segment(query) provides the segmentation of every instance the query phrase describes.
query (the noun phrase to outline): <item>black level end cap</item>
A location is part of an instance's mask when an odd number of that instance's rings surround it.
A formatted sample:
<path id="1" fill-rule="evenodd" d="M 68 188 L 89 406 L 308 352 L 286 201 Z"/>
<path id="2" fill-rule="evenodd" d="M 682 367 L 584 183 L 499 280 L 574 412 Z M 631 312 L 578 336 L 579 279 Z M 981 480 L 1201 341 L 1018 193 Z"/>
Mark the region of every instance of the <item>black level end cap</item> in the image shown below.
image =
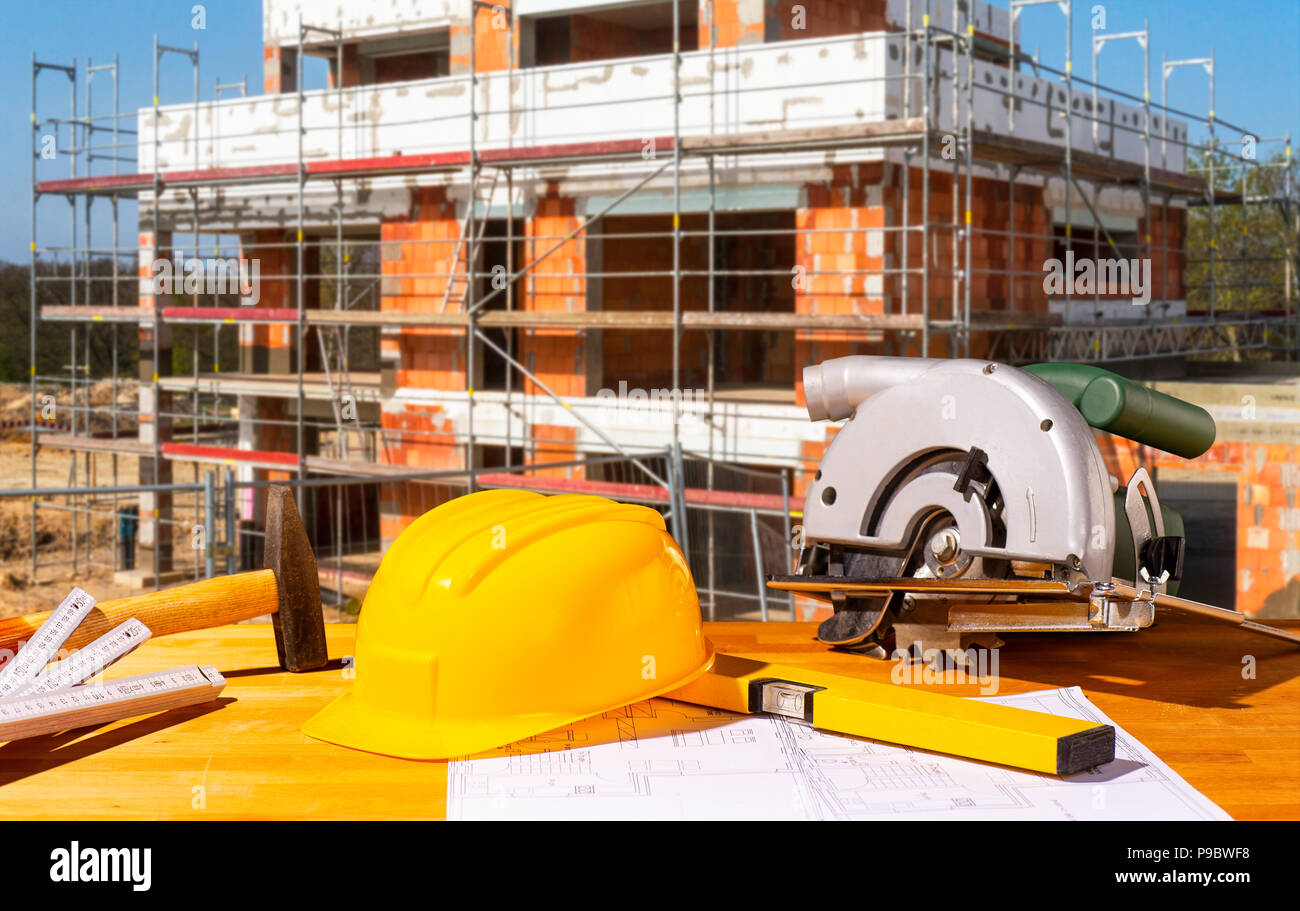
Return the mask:
<path id="1" fill-rule="evenodd" d="M 1084 771 L 1113 761 L 1115 757 L 1115 728 L 1110 725 L 1101 725 L 1063 737 L 1058 740 L 1056 775 L 1068 775 Z"/>

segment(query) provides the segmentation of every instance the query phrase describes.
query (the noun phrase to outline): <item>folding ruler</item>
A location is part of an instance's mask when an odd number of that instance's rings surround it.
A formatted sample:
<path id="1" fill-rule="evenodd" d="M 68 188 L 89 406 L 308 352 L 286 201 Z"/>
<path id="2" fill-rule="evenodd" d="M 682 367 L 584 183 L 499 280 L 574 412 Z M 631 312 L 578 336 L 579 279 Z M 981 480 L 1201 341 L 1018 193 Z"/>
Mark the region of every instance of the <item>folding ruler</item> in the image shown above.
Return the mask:
<path id="1" fill-rule="evenodd" d="M 226 684 L 225 678 L 212 666 L 190 666 L 40 694 L 0 700 L 0 742 L 53 733 L 210 701 L 217 697 Z"/>
<path id="2" fill-rule="evenodd" d="M 135 649 L 150 637 L 151 631 L 137 619 L 131 618 L 66 658 L 51 665 L 32 680 L 20 687 L 13 695 L 22 696 L 62 690 L 84 683 Z"/>
<path id="3" fill-rule="evenodd" d="M 65 659 L 49 664 L 58 651 L 96 605 L 95 599 L 80 588 L 74 588 L 19 651 L 0 668 L 0 742 L 35 736 L 211 701 L 223 690 L 226 681 L 215 668 L 192 666 L 87 685 L 83 684 L 147 640 L 151 631 L 135 617 L 127 620 Z"/>
<path id="4" fill-rule="evenodd" d="M 25 645 L 0 668 L 0 697 L 14 695 L 36 677 L 56 655 L 59 649 L 90 612 L 96 603 L 95 599 L 82 589 L 74 587 Z"/>

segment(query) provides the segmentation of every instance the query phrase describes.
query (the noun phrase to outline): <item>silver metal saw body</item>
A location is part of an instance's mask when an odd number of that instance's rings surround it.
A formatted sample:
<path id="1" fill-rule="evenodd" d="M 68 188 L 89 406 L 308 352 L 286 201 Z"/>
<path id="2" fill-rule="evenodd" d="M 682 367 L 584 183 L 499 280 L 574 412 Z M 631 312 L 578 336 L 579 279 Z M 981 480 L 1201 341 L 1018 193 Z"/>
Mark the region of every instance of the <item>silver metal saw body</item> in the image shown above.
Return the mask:
<path id="1" fill-rule="evenodd" d="M 805 399 L 811 420 L 846 421 L 827 448 L 806 496 L 794 574 L 769 577 L 769 587 L 829 601 L 834 614 L 819 625 L 818 638 L 833 646 L 884 657 L 901 653 L 925 657 L 942 652 L 959 663 L 975 655 L 971 648 L 1001 646 L 1000 633 L 1043 631 L 1133 631 L 1153 625 L 1157 606 L 1191 613 L 1296 644 L 1300 634 L 1255 623 L 1243 614 L 1176 596 L 1185 553 L 1184 525 L 1177 512 L 1161 504 L 1146 469 L 1138 468 L 1123 487 L 1109 474 L 1095 436 L 1103 431 L 1186 458 L 1196 458 L 1215 443 L 1214 420 L 1205 410 L 1088 364 L 1040 364 L 1021 369 L 986 361 L 852 356 L 804 369 Z"/>
<path id="2" fill-rule="evenodd" d="M 812 419 L 849 420 L 829 445 L 804 502 L 803 539 L 899 557 L 915 543 L 928 518 L 945 513 L 959 540 L 945 539 L 927 564 L 937 578 L 1004 578 L 1010 562 L 1045 565 L 1051 577 L 1109 578 L 1114 558 L 1114 503 L 1112 483 L 1093 432 L 1071 403 L 1046 382 L 1024 371 L 979 360 L 943 360 L 858 356 L 832 360 L 804 371 L 805 394 Z M 970 560 L 955 559 L 953 547 Z"/>
<path id="3" fill-rule="evenodd" d="M 872 593 L 845 588 L 826 590 L 836 612 L 818 630 L 823 642 L 883 655 L 892 638 L 894 649 L 956 653 L 972 647 L 1001 646 L 997 633 L 1013 629 L 1092 628 L 1085 607 L 1065 619 L 1022 610 L 1014 587 L 1044 581 L 1059 585 L 1111 578 L 1115 546 L 1115 488 L 1092 429 L 1072 403 L 1050 384 L 1026 371 L 986 361 L 855 356 L 831 360 L 804 370 L 804 389 L 810 419 L 847 420 L 826 450 L 805 500 L 801 550 L 795 573 L 805 579 L 899 580 L 896 590 Z M 1153 611 L 1107 612 L 1107 623 L 1131 629 L 1150 624 Z M 971 587 L 997 582 L 1001 587 L 986 594 Z"/>

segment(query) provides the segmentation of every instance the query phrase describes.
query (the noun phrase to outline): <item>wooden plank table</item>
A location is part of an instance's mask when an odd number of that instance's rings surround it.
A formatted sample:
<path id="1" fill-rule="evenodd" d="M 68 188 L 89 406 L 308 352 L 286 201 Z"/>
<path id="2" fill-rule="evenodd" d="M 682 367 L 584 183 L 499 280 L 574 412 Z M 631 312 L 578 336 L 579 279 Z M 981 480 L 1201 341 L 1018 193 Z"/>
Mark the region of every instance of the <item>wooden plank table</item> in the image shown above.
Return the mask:
<path id="1" fill-rule="evenodd" d="M 318 672 L 296 675 L 279 671 L 270 626 L 246 624 L 152 640 L 111 670 L 114 677 L 197 663 L 216 664 L 230 682 L 217 703 L 66 733 L 0 745 L 0 816 L 13 818 L 158 819 L 342 819 L 441 818 L 445 812 L 446 773 L 444 763 L 406 761 L 354 751 L 309 739 L 299 732 L 300 724 L 350 685 L 343 657 L 352 653 L 354 625 L 328 626 L 331 666 Z M 1138 633 L 1021 635 L 1009 637 L 1000 657 L 1000 693 L 1077 685 L 1100 707 L 1236 819 L 1300 819 L 1300 652 L 1286 644 L 1189 618 L 1163 616 L 1157 627 Z M 813 623 L 709 623 L 707 632 L 721 651 L 887 681 L 894 664 L 830 651 L 813 639 Z M 950 693 L 978 696 L 978 684 L 931 685 Z M 1254 655 L 1255 678 L 1242 677 L 1245 655 Z"/>

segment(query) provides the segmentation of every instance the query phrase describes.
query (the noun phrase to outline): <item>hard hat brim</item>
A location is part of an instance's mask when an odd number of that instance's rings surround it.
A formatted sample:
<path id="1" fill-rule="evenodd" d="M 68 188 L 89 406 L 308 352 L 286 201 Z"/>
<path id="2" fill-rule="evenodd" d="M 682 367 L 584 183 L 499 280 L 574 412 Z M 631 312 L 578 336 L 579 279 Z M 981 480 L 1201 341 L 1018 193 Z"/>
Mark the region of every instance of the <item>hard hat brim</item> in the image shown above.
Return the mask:
<path id="1" fill-rule="evenodd" d="M 626 702 L 616 702 L 582 714 L 557 713 L 518 715 L 461 722 L 433 719 L 419 719 L 378 710 L 356 698 L 351 691 L 337 698 L 302 726 L 302 733 L 315 739 L 362 751 L 414 760 L 440 760 L 464 757 L 509 744 L 623 706 Z M 705 657 L 698 668 L 662 687 L 638 696 L 636 701 L 657 697 L 678 689 L 707 672 L 715 661 L 715 651 L 710 639 L 703 637 Z"/>

